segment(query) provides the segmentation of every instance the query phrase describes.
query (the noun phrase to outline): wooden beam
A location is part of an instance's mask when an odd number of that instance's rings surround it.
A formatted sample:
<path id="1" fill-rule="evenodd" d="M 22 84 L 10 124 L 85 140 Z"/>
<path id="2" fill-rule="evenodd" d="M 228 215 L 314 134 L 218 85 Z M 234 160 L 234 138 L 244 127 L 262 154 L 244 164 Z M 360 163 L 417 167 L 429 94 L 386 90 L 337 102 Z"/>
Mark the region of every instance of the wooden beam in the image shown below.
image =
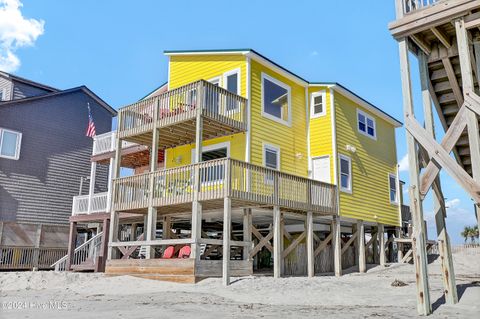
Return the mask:
<path id="1" fill-rule="evenodd" d="M 403 258 L 400 262 L 401 263 L 405 263 L 409 261 L 412 257 L 409 257 L 412 255 L 413 251 L 411 248 L 410 251 L 409 249 Z"/>
<path id="2" fill-rule="evenodd" d="M 466 107 L 462 106 L 451 124 L 449 129 L 447 130 L 443 139 L 441 143 L 441 147 L 448 153 L 452 151 L 455 145 L 460 137 L 463 133 L 465 129 L 466 125 L 465 112 L 466 114 Z M 423 173 L 421 180 L 420 192 L 423 197 L 427 194 L 429 189 L 433 183 L 439 172 L 440 168 L 438 164 L 433 162 L 430 162 Z"/>
<path id="3" fill-rule="evenodd" d="M 309 211 L 310 212 L 307 212 L 306 220 L 307 246 L 306 244 L 307 254 L 307 271 L 308 277 L 313 277 L 315 273 L 314 267 L 315 263 L 314 247 L 313 226 L 313 213 Z"/>
<path id="4" fill-rule="evenodd" d="M 283 258 L 285 258 L 305 239 L 307 235 L 307 231 L 306 230 L 303 232 L 296 238 L 291 243 L 286 249 L 282 251 L 281 256 Z"/>
<path id="5" fill-rule="evenodd" d="M 223 241 L 222 276 L 222 281 L 224 286 L 228 286 L 230 283 L 230 254 L 231 220 L 231 199 L 228 197 L 224 197 L 224 205 L 223 228 Z"/>
<path id="6" fill-rule="evenodd" d="M 269 233 L 267 236 L 263 237 L 259 231 L 252 225 L 252 232 L 259 240 L 258 247 L 261 243 L 262 245 L 260 248 L 264 246 L 272 253 L 273 253 L 273 247 L 270 243 L 269 241 L 273 238 L 273 230 L 269 232 Z M 256 248 L 255 246 L 254 250 Z"/>
<path id="7" fill-rule="evenodd" d="M 450 59 L 448 58 L 443 58 L 442 62 L 446 71 L 448 79 L 453 91 L 456 100 L 459 107 L 464 104 L 463 103 L 463 95 L 462 90 L 461 90 Z"/>
<path id="8" fill-rule="evenodd" d="M 476 13 L 465 16 L 464 21 L 465 19 L 465 29 L 468 29 L 480 27 L 480 12 L 476 12 Z"/>
<path id="9" fill-rule="evenodd" d="M 432 159 L 441 167 L 446 170 L 449 174 L 459 185 L 463 187 L 476 202 L 480 202 L 480 185 L 461 167 L 456 162 L 443 147 L 434 140 L 429 137 L 427 132 L 421 127 L 415 119 L 407 117 L 405 121 L 405 127 L 409 133 L 426 149 Z"/>
<path id="10" fill-rule="evenodd" d="M 341 251 L 342 256 L 350 246 L 355 240 L 357 237 L 358 233 L 356 232 L 354 232 L 350 238 L 343 246 L 341 250 Z"/>
<path id="11" fill-rule="evenodd" d="M 420 48 L 421 52 L 422 50 L 425 54 L 430 55 L 431 53 L 431 47 L 422 37 L 417 34 L 413 34 L 410 36 L 411 40 Z"/>
<path id="12" fill-rule="evenodd" d="M 425 241 L 423 221 L 423 210 L 419 188 L 420 182 L 419 176 L 420 176 L 415 137 L 409 132 L 407 132 L 407 144 L 409 164 L 409 175 L 411 194 L 410 199 L 411 203 L 412 219 L 415 227 L 414 239 L 419 241 L 419 248 L 415 257 L 416 282 L 417 294 L 417 310 L 420 315 L 429 315 L 432 311 L 428 279 L 427 264 L 428 266 L 427 253 L 425 247 Z M 404 116 L 405 120 L 414 117 L 414 112 L 411 83 L 408 44 L 408 38 L 402 38 L 399 42 L 399 50 L 403 100 Z"/>
<path id="13" fill-rule="evenodd" d="M 327 247 L 328 243 L 332 240 L 333 236 L 333 234 L 331 231 L 330 234 L 326 237 L 324 241 L 323 240 L 315 250 L 314 253 L 315 257 L 322 251 Z"/>
<path id="14" fill-rule="evenodd" d="M 436 27 L 432 27 L 431 30 L 432 32 L 438 39 L 447 49 L 451 48 L 452 44 L 451 46 L 450 40 L 447 35 Z"/>
<path id="15" fill-rule="evenodd" d="M 357 222 L 357 230 L 359 234 L 358 237 L 358 241 L 359 253 L 358 258 L 359 272 L 361 273 L 365 273 L 366 271 L 366 263 L 365 242 L 365 226 L 363 221 L 359 220 Z"/>
<path id="16" fill-rule="evenodd" d="M 281 232 L 281 212 L 279 206 L 274 206 L 273 209 L 273 248 L 274 278 L 281 278 L 281 267 L 282 263 L 281 244 L 282 239 Z"/>

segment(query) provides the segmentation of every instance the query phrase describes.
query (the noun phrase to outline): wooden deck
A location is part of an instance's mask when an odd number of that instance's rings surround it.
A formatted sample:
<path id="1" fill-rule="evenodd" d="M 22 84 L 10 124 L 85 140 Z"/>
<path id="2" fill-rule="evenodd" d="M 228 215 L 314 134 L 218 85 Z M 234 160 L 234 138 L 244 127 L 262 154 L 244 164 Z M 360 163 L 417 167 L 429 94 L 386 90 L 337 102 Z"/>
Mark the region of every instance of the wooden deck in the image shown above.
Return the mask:
<path id="1" fill-rule="evenodd" d="M 152 141 L 152 133 L 156 127 L 159 132 L 158 144 L 160 149 L 193 143 L 196 136 L 196 123 L 199 117 L 203 118 L 202 133 L 203 140 L 214 138 L 220 136 L 242 132 L 246 131 L 246 99 L 208 82 L 201 80 L 164 93 L 160 95 L 138 102 L 120 109 L 119 116 L 118 137 L 124 140 L 145 145 L 150 145 Z"/>
<path id="2" fill-rule="evenodd" d="M 223 198 L 228 197 L 232 198 L 232 207 L 271 206 L 275 205 L 288 210 L 305 212 L 310 211 L 317 214 L 334 215 L 337 211 L 337 186 L 297 176 L 284 173 L 232 159 L 219 159 L 155 172 L 114 179 L 114 210 L 122 211 L 146 212 L 150 199 L 155 207 L 159 207 L 159 214 L 164 207 L 169 212 L 180 212 L 191 211 L 191 205 L 195 195 L 194 184 L 195 176 L 199 176 L 201 182 L 198 192 L 198 200 L 204 202 L 204 209 L 223 208 Z"/>

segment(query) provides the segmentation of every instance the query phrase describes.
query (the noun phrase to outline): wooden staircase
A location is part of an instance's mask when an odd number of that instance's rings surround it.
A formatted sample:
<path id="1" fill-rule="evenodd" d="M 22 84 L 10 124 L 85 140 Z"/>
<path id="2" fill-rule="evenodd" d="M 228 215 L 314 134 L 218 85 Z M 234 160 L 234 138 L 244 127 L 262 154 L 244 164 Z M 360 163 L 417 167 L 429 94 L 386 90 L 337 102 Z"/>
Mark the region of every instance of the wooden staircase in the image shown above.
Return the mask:
<path id="1" fill-rule="evenodd" d="M 428 62 L 430 81 L 431 81 L 430 90 L 441 123 L 445 131 L 448 130 L 463 104 L 463 92 L 461 76 L 460 62 L 458 54 L 447 57 L 439 58 L 431 55 Z M 472 175 L 472 170 L 468 134 L 466 128 L 455 145 L 453 152 L 457 161 L 465 170 L 468 174 Z M 477 76 L 474 77 L 475 90 L 478 94 L 478 85 Z"/>

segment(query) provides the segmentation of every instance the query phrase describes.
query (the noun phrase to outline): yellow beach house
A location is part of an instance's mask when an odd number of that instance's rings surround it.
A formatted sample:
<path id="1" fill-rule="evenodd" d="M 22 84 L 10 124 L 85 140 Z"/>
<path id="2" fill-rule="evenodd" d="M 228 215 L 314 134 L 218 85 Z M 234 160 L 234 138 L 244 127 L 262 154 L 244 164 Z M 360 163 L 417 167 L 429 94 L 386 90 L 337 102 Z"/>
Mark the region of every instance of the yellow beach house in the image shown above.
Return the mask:
<path id="1" fill-rule="evenodd" d="M 229 50 L 189 50 L 164 52 L 168 59 L 168 81 L 143 99 L 119 110 L 117 130 L 108 136 L 108 149 L 100 150 L 100 137 L 95 138 L 93 162 L 111 165 L 110 188 L 106 208 L 95 213 L 74 212 L 72 218 L 71 244 L 78 225 L 94 219 L 103 223 L 102 261 L 108 274 L 130 274 L 143 277 L 193 283 L 205 277 L 222 276 L 226 285 L 230 277 L 272 271 L 275 277 L 286 275 L 314 275 L 325 271 L 341 275 L 342 269 L 356 265 L 364 272 L 369 261 L 383 263 L 392 258 L 393 249 L 386 238 L 397 236 L 401 221 L 395 131 L 402 123 L 338 83 L 310 82 L 251 49 Z M 75 248 L 72 244 L 64 266 L 70 270 L 85 261 L 75 259 Z M 120 175 L 121 167 L 133 168 L 131 176 Z"/>

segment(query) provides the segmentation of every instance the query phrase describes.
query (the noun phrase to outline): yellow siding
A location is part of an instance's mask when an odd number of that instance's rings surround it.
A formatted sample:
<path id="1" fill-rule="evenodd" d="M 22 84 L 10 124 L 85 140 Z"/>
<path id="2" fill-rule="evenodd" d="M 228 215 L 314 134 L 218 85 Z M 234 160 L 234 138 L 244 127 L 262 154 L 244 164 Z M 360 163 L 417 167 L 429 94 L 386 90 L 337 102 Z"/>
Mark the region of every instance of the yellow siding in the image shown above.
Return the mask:
<path id="1" fill-rule="evenodd" d="M 394 126 L 382 119 L 361 108 L 366 113 L 375 118 L 377 134 L 377 141 L 357 132 L 357 111 L 358 105 L 336 92 L 335 93 L 335 106 L 337 145 L 338 154 L 342 154 L 350 157 L 352 165 L 352 194 L 340 191 L 340 216 L 391 225 L 400 225 L 398 206 L 390 203 L 388 173 L 396 173 L 396 151 Z M 356 152 L 352 154 L 345 150 L 347 144 L 356 147 Z"/>
<path id="2" fill-rule="evenodd" d="M 263 143 L 271 144 L 280 147 L 280 170 L 286 172 L 302 176 L 307 176 L 308 165 L 306 119 L 305 87 L 297 84 L 262 65 L 252 60 L 251 63 L 251 162 L 254 164 L 263 165 Z M 292 122 L 290 127 L 277 122 L 262 116 L 261 85 L 261 78 L 262 72 L 282 82 L 291 87 L 292 118 Z"/>
<path id="3" fill-rule="evenodd" d="M 244 56 L 240 55 L 181 55 L 170 57 L 169 68 L 169 89 L 173 89 L 201 79 L 210 80 L 216 77 L 220 77 L 222 82 L 223 73 L 237 69 L 240 69 L 240 91 L 242 96 L 246 96 L 246 60 Z M 230 157 L 241 160 L 245 160 L 245 148 L 246 142 L 245 133 L 240 133 L 230 136 L 226 136 L 204 141 L 202 145 L 205 146 L 230 141 Z M 191 151 L 196 145 L 190 144 L 167 150 L 165 162 L 167 168 L 191 164 Z"/>
<path id="4" fill-rule="evenodd" d="M 334 163 L 335 159 L 333 155 L 332 124 L 331 109 L 331 90 L 325 87 L 309 87 L 309 112 L 311 109 L 311 94 L 315 92 L 326 91 L 326 115 L 319 117 L 310 119 L 310 153 L 312 158 L 316 157 L 330 155 L 330 179 L 332 184 L 334 183 L 335 179 Z"/>

